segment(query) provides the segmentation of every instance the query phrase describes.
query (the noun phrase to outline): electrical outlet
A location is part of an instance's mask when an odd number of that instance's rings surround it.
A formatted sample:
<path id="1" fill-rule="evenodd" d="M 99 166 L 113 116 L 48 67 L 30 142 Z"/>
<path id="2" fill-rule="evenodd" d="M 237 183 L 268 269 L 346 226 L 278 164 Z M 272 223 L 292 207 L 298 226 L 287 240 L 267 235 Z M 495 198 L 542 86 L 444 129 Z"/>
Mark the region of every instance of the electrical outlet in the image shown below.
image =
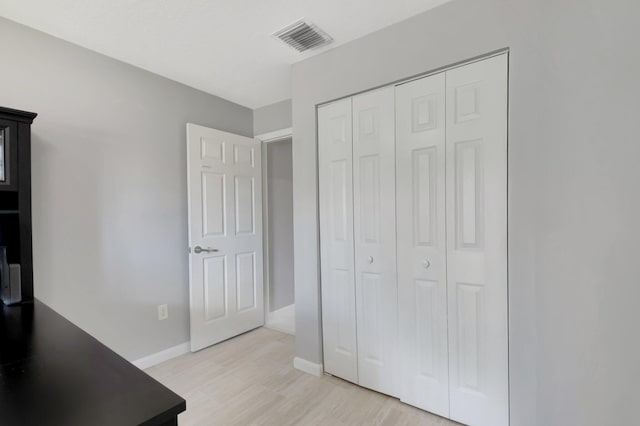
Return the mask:
<path id="1" fill-rule="evenodd" d="M 158 313 L 158 320 L 163 320 L 168 318 L 168 308 L 167 304 L 161 304 L 163 305 L 158 305 L 157 309 Z"/>

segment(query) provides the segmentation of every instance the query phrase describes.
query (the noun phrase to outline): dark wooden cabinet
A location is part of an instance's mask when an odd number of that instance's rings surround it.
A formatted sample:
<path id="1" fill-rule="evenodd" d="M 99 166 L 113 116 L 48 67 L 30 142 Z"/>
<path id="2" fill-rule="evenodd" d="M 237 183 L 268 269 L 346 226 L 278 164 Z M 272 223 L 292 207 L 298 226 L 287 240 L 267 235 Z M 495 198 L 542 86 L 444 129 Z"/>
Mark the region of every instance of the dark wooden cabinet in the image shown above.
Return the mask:
<path id="1" fill-rule="evenodd" d="M 31 201 L 31 125 L 37 114 L 8 108 L 0 107 L 0 247 L 6 247 L 6 265 L 0 267 L 0 285 L 5 286 L 9 276 L 8 271 L 4 270 L 8 265 L 14 265 L 12 271 L 16 270 L 18 264 L 21 298 L 22 302 L 33 302 L 32 220 Z M 17 278 L 12 274 L 15 284 Z"/>
<path id="2" fill-rule="evenodd" d="M 31 125 L 37 114 L 0 107 L 0 248 L 6 247 L 6 265 L 20 265 L 22 303 L 6 306 L 0 301 L 0 426 L 58 425 L 73 426 L 150 425 L 177 425 L 177 415 L 186 409 L 186 401 L 33 297 L 32 227 L 31 214 Z"/>

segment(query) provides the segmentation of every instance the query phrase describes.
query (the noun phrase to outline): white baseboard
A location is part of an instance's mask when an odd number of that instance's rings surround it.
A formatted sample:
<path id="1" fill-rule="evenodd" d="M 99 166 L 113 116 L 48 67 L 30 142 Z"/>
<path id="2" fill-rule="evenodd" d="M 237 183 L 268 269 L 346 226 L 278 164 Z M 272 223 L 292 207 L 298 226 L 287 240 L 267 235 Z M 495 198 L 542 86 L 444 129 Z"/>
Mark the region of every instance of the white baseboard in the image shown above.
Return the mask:
<path id="1" fill-rule="evenodd" d="M 311 362 L 301 358 L 295 357 L 294 360 L 294 368 L 304 372 L 318 377 L 322 376 L 323 372 L 323 365 Z"/>
<path id="2" fill-rule="evenodd" d="M 268 313 L 267 321 L 265 327 L 293 335 L 295 335 L 295 305 L 291 304 L 275 311 Z"/>
<path id="3" fill-rule="evenodd" d="M 179 356 L 190 352 L 190 342 L 186 342 L 167 349 L 147 356 L 139 359 L 132 362 L 132 364 L 139 368 L 143 370 L 151 367 L 174 358 Z"/>

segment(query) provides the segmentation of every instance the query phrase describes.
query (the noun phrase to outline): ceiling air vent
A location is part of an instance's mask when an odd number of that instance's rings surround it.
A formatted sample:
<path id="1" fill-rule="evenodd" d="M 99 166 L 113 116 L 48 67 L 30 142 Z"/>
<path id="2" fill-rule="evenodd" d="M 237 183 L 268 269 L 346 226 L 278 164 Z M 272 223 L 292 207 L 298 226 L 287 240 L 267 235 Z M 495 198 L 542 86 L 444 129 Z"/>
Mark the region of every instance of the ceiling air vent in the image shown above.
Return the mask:
<path id="1" fill-rule="evenodd" d="M 298 51 L 302 52 L 330 44 L 333 40 L 331 37 L 312 23 L 302 20 L 290 25 L 283 29 L 276 32 L 273 35 Z"/>

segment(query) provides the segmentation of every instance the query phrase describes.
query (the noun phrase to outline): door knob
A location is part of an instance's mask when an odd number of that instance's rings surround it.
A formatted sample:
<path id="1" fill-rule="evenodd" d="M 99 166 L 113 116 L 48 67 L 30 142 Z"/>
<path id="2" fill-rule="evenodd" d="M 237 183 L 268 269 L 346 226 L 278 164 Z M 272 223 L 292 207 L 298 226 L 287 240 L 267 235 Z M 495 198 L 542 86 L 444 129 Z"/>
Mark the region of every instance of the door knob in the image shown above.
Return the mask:
<path id="1" fill-rule="evenodd" d="M 372 256 L 369 256 L 367 260 L 368 263 L 371 264 L 372 264 L 374 260 Z"/>
<path id="2" fill-rule="evenodd" d="M 203 253 L 207 253 L 218 252 L 218 249 L 208 248 L 203 248 L 199 246 L 196 246 L 194 249 L 194 253 L 199 254 L 205 252 Z"/>
<path id="3" fill-rule="evenodd" d="M 430 263 L 428 259 L 425 258 L 422 262 L 423 267 L 426 269 L 428 269 L 430 267 Z"/>

